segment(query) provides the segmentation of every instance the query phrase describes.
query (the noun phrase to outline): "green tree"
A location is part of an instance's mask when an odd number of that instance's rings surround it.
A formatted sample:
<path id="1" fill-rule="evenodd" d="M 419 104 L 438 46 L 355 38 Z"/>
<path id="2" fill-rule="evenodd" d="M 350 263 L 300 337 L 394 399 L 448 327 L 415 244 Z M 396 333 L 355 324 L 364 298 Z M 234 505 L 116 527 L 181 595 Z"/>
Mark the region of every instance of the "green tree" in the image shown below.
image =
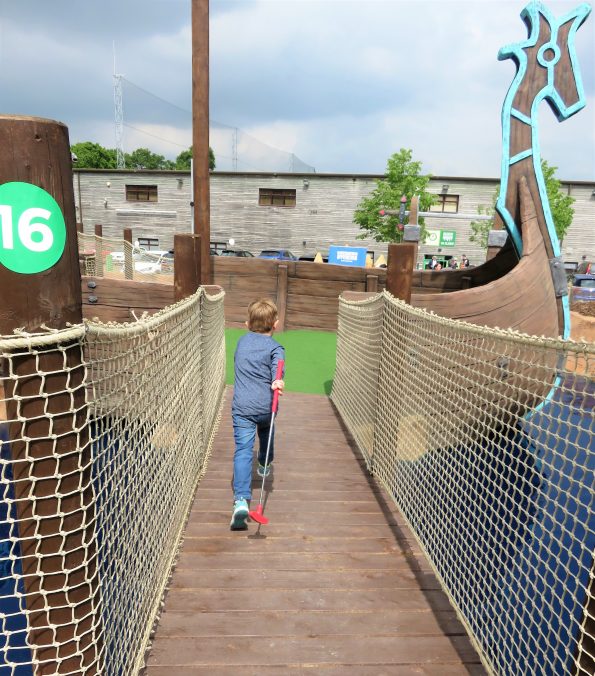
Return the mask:
<path id="1" fill-rule="evenodd" d="M 473 242 L 485 250 L 488 245 L 488 236 L 489 232 L 493 227 L 493 218 L 496 211 L 495 206 L 499 193 L 499 184 L 495 190 L 492 197 L 492 201 L 490 205 L 479 205 L 478 210 L 479 214 L 492 216 L 492 220 L 473 221 L 470 223 L 471 233 L 469 237 L 470 241 Z"/>
<path id="2" fill-rule="evenodd" d="M 117 164 L 115 149 L 108 149 L 97 143 L 89 141 L 77 143 L 71 146 L 71 151 L 77 158 L 76 166 L 80 168 L 88 168 L 115 169 Z"/>
<path id="3" fill-rule="evenodd" d="M 170 160 L 166 160 L 165 156 L 154 153 L 147 148 L 138 148 L 129 154 L 125 153 L 125 164 L 126 168 L 135 169 L 141 168 L 144 169 L 156 170 L 161 169 L 173 169 L 176 165 Z"/>
<path id="4" fill-rule="evenodd" d="M 192 147 L 189 147 L 188 149 L 181 152 L 177 157 L 175 163 L 175 168 L 180 170 L 185 169 L 190 169 L 191 165 L 192 153 Z M 209 146 L 209 169 L 214 170 L 216 165 L 215 156 L 213 150 Z"/>
<path id="5" fill-rule="evenodd" d="M 560 181 L 554 176 L 557 168 L 548 164 L 546 160 L 542 159 L 541 166 L 548 199 L 556 233 L 561 244 L 573 220 L 574 212 L 572 205 L 576 200 L 562 190 Z M 472 231 L 470 240 L 485 248 L 487 247 L 488 232 L 492 227 L 493 221 L 475 221 L 470 224 Z M 495 205 L 499 192 L 499 186 L 495 191 L 491 206 L 480 205 L 478 212 L 494 216 L 495 212 Z"/>
<path id="6" fill-rule="evenodd" d="M 559 180 L 555 177 L 556 167 L 550 167 L 546 160 L 541 160 L 541 166 L 545 183 L 547 195 L 556 232 L 560 243 L 562 242 L 573 221 L 574 211 L 572 204 L 576 201 L 572 197 L 563 191 Z"/>
<path id="7" fill-rule="evenodd" d="M 426 190 L 432 175 L 424 175 L 420 174 L 422 163 L 412 160 L 412 151 L 407 149 L 401 149 L 398 153 L 394 153 L 388 160 L 384 178 L 377 181 L 375 189 L 357 205 L 354 215 L 354 222 L 358 224 L 363 232 L 356 238 L 361 239 L 373 238 L 376 242 L 401 242 L 403 238 L 403 227 L 399 222 L 398 216 L 380 216 L 380 209 L 398 210 L 401 204 L 401 199 L 403 195 L 407 197 L 407 207 L 414 195 L 419 195 L 419 211 L 428 211 L 436 198 Z M 418 220 L 422 228 L 422 241 L 425 234 L 422 217 Z"/>

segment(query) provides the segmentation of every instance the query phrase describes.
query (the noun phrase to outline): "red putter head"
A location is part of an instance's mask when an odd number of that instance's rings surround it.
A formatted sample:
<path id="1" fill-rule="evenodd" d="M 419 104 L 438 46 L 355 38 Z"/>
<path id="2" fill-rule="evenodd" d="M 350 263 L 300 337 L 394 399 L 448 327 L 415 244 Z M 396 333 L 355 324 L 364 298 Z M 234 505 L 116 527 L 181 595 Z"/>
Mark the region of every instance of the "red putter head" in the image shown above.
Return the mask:
<path id="1" fill-rule="evenodd" d="M 268 519 L 263 513 L 263 505 L 259 503 L 256 509 L 249 512 L 250 518 L 260 524 L 265 525 L 269 523 Z"/>

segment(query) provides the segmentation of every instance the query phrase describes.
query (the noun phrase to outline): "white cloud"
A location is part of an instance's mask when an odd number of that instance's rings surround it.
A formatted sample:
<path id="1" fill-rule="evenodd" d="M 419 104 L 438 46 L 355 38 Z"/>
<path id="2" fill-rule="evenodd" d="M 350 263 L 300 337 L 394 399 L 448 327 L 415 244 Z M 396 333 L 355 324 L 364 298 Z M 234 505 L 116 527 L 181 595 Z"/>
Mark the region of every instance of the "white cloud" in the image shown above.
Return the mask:
<path id="1" fill-rule="evenodd" d="M 497 176 L 500 150 L 500 107 L 515 71 L 513 62 L 497 62 L 497 51 L 506 44 L 526 39 L 526 29 L 519 16 L 526 0 L 241 0 L 211 0 L 211 117 L 251 135 L 239 134 L 238 151 L 253 159 L 243 167 L 275 157 L 285 160 L 274 148 L 295 154 L 321 171 L 382 172 L 390 153 L 408 146 L 432 173 Z M 54 117 L 68 123 L 74 140 L 94 140 L 113 147 L 112 39 L 116 41 L 119 69 L 130 81 L 178 107 L 131 89 L 124 91 L 124 120 L 144 133 L 125 127 L 126 151 L 138 144 L 174 158 L 189 137 L 190 117 L 182 110 L 191 106 L 191 49 L 190 4 L 189 0 L 105 0 L 101 3 L 83 3 L 78 0 L 21 0 L 6 4 L 0 24 L 0 112 Z M 577 34 L 578 53 L 590 107 L 560 125 L 545 107 L 540 116 L 543 154 L 558 167 L 561 178 L 595 178 L 595 16 L 591 16 Z M 220 146 L 221 159 L 233 156 L 231 133 L 211 132 L 211 144 Z M 557 16 L 572 10 L 579 0 L 546 3 Z M 249 137 L 254 137 L 274 147 L 268 151 Z"/>

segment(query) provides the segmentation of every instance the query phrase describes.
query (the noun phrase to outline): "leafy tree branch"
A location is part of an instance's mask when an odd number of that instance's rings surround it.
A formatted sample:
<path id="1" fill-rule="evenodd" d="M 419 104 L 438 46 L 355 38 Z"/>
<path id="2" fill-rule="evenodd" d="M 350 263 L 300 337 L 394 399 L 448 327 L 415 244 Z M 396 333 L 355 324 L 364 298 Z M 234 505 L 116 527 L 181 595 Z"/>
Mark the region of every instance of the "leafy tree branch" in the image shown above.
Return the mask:
<path id="1" fill-rule="evenodd" d="M 412 151 L 407 149 L 401 149 L 398 153 L 394 153 L 388 160 L 384 178 L 377 181 L 375 189 L 359 203 L 354 213 L 354 220 L 363 232 L 356 237 L 360 239 L 371 238 L 378 242 L 401 242 L 403 238 L 403 225 L 399 223 L 399 216 L 380 216 L 380 209 L 399 210 L 403 194 L 407 199 L 407 208 L 414 194 L 419 196 L 419 211 L 427 211 L 435 200 L 435 196 L 426 190 L 432 175 L 421 175 L 421 162 L 412 160 Z M 422 217 L 420 220 L 422 242 L 425 235 L 425 230 Z"/>

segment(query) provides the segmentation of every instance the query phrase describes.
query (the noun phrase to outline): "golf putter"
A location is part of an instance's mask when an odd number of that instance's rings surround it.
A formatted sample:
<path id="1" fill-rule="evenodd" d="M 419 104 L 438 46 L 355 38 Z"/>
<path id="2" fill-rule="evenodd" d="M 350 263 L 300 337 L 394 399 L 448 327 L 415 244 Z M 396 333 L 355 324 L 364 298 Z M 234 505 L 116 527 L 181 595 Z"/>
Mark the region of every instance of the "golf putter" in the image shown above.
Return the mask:
<path id="1" fill-rule="evenodd" d="M 266 477 L 266 472 L 273 433 L 275 416 L 278 409 L 279 390 L 274 390 L 272 404 L 271 422 L 267 446 L 263 475 L 261 488 L 259 502 L 255 510 L 250 510 L 249 513 L 250 518 L 260 524 L 267 525 L 269 522 L 268 518 L 263 515 L 263 504 L 264 488 Z M 284 360 L 279 360 L 276 371 L 275 380 L 280 380 L 283 375 Z"/>

